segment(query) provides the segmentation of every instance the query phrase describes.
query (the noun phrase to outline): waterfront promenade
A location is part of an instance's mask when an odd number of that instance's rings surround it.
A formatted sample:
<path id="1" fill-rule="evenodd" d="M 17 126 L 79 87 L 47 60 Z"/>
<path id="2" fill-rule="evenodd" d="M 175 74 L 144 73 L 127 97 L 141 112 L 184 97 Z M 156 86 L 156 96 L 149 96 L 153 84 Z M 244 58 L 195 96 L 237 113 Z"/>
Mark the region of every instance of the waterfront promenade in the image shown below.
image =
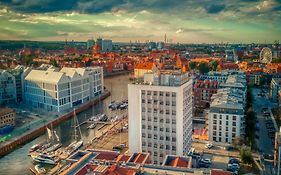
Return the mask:
<path id="1" fill-rule="evenodd" d="M 49 117 L 45 117 L 38 120 L 36 120 L 28 124 L 14 130 L 10 135 L 10 139 L 4 142 L 0 145 L 0 157 L 4 156 L 18 147 L 19 145 L 24 144 L 30 141 L 44 133 L 45 133 L 46 129 L 46 127 L 54 127 L 63 122 L 73 117 L 73 111 L 65 113 L 59 116 L 57 115 Z M 104 93 L 100 95 L 88 102 L 77 107 L 76 112 L 77 114 L 100 102 L 102 100 L 103 100 L 109 96 L 110 96 L 110 92 L 109 91 L 105 91 Z"/>

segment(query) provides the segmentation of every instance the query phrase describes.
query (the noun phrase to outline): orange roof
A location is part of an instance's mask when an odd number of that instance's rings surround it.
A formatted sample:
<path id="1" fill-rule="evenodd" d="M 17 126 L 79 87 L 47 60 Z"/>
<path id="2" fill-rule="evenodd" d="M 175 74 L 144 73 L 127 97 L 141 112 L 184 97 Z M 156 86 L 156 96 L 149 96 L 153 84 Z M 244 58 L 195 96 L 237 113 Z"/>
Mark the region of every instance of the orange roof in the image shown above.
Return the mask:
<path id="1" fill-rule="evenodd" d="M 170 166 L 177 167 L 187 167 L 188 166 L 188 162 L 184 160 L 179 157 L 176 157 L 175 159 L 171 161 Z"/>
<path id="2" fill-rule="evenodd" d="M 120 155 L 116 158 L 116 162 L 123 161 L 127 162 L 129 160 L 130 156 L 124 155 Z"/>
<path id="3" fill-rule="evenodd" d="M 119 154 L 114 152 L 99 152 L 99 153 L 95 158 L 95 159 L 106 160 L 113 160 L 118 157 Z"/>
<path id="4" fill-rule="evenodd" d="M 143 163 L 143 162 L 147 155 L 139 153 L 138 156 L 137 155 L 134 161 L 134 163 Z"/>
<path id="5" fill-rule="evenodd" d="M 140 63 L 135 66 L 135 69 L 141 69 L 152 70 L 154 63 L 152 62 L 146 62 L 144 63 Z"/>
<path id="6" fill-rule="evenodd" d="M 113 165 L 104 173 L 101 175 L 134 175 L 136 173 L 136 169 L 125 167 L 120 167 L 115 164 Z"/>
<path id="7" fill-rule="evenodd" d="M 231 172 L 218 169 L 212 169 L 210 174 L 213 175 L 231 175 Z"/>

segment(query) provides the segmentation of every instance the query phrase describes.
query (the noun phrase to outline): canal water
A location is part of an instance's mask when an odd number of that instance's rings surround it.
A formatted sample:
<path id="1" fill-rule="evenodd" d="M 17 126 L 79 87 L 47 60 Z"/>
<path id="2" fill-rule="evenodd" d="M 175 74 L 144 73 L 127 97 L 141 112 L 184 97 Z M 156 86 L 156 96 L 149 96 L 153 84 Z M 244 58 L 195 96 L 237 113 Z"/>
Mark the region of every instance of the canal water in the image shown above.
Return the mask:
<path id="1" fill-rule="evenodd" d="M 121 76 L 108 77 L 104 79 L 104 83 L 106 88 L 111 92 L 111 96 L 106 99 L 98 104 L 87 110 L 83 112 L 78 114 L 77 117 L 80 123 L 88 119 L 93 115 L 100 113 L 105 113 L 109 118 L 118 115 L 125 115 L 127 111 L 112 111 L 108 109 L 108 105 L 112 100 L 119 101 L 127 99 L 127 86 L 129 82 L 129 75 L 119 75 Z M 31 146 L 42 141 L 46 140 L 47 135 L 45 134 L 26 144 L 11 153 L 0 159 L 0 175 L 27 175 L 32 174 L 29 169 L 33 164 L 30 157 L 28 156 L 28 152 Z M 59 126 L 54 129 L 60 137 L 62 144 L 65 146 L 73 141 L 73 135 L 72 120 L 70 120 L 60 124 Z M 83 139 L 85 143 L 89 143 L 90 141 L 95 135 L 95 131 L 91 129 L 87 129 L 87 125 L 82 125 L 81 128 Z"/>

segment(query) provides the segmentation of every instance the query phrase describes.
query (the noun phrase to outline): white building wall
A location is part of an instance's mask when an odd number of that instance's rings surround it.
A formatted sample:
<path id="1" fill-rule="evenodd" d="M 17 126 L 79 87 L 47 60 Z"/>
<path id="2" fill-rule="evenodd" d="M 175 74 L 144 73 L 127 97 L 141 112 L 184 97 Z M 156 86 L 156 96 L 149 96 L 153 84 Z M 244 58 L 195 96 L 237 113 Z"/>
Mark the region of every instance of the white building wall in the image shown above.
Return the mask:
<path id="1" fill-rule="evenodd" d="M 149 152 L 154 163 L 158 164 L 162 163 L 166 155 L 185 155 L 191 147 L 192 137 L 192 81 L 190 80 L 182 86 L 173 87 L 169 86 L 155 86 L 131 84 L 128 85 L 129 117 L 129 149 L 130 153 L 139 152 Z M 162 100 L 163 104 L 160 104 Z"/>
<path id="2" fill-rule="evenodd" d="M 221 113 L 214 113 L 210 112 L 209 115 L 209 140 L 212 141 L 223 143 L 229 143 L 231 144 L 235 138 L 240 138 L 241 134 L 241 130 L 243 126 L 244 115 L 231 114 Z M 234 121 L 234 117 L 235 115 L 235 119 Z"/>

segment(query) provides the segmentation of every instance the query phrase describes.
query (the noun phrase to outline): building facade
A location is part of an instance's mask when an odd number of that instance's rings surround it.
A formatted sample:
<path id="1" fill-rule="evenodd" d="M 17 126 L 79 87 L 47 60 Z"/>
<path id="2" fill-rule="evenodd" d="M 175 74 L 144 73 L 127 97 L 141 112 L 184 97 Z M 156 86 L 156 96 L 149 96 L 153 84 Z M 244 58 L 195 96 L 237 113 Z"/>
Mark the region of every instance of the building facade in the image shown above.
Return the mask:
<path id="1" fill-rule="evenodd" d="M 149 73 L 145 74 L 143 83 L 133 84 L 128 84 L 129 108 L 129 148 L 130 152 L 147 152 L 151 154 L 153 163 L 156 164 L 162 164 L 166 155 L 187 155 L 187 154 L 191 147 L 192 139 L 192 81 L 187 73 L 181 73 L 156 71 L 158 73 Z"/>
<path id="2" fill-rule="evenodd" d="M 210 106 L 211 100 L 212 95 L 217 93 L 218 87 L 219 89 L 219 84 L 217 81 L 207 80 L 196 80 L 195 84 L 194 85 L 194 106 L 198 108 L 207 108 Z"/>
<path id="3" fill-rule="evenodd" d="M 245 103 L 244 94 L 242 90 L 235 89 L 229 88 L 225 88 L 223 89 L 219 89 L 217 94 L 213 95 L 213 100 L 210 106 L 208 125 L 209 129 L 209 140 L 211 141 L 223 143 L 229 143 L 229 144 L 233 143 L 235 139 L 240 139 L 244 138 L 245 132 L 245 118 L 244 111 Z"/>
<path id="4" fill-rule="evenodd" d="M 0 70 L 0 104 L 4 105 L 7 104 L 16 102 L 17 95 L 16 90 L 16 80 L 14 76 L 12 74 L 5 70 Z"/>
<path id="5" fill-rule="evenodd" d="M 9 108 L 0 108 L 0 128 L 4 127 L 8 125 L 13 126 L 15 126 L 15 111 Z"/>
<path id="6" fill-rule="evenodd" d="M 273 100 L 271 101 L 278 102 L 278 93 L 280 89 L 281 79 L 281 78 L 272 78 L 270 85 L 269 93 L 269 97 Z"/>
<path id="7" fill-rule="evenodd" d="M 101 67 L 89 68 L 66 68 L 66 67 L 57 72 L 55 69 L 41 70 L 33 70 L 25 77 L 24 92 L 25 99 L 25 103 L 29 104 L 34 107 L 43 108 L 49 111 L 55 111 L 59 112 L 66 111 L 76 106 L 84 103 L 90 100 L 103 92 L 103 71 Z"/>

